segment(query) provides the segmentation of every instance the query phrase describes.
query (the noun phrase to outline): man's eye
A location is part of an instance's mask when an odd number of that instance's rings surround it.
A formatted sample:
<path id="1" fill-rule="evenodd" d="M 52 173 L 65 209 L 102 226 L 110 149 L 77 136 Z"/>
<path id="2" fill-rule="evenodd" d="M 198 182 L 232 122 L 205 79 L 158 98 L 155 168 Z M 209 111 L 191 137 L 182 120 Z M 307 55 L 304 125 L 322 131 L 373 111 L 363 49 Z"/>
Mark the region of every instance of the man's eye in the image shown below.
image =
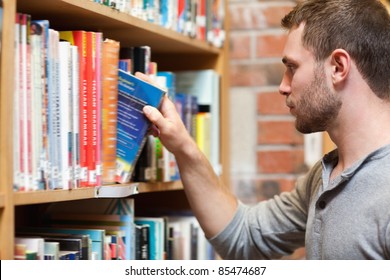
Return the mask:
<path id="1" fill-rule="evenodd" d="M 287 68 L 289 72 L 294 73 L 296 69 L 296 66 L 294 65 L 286 65 Z"/>

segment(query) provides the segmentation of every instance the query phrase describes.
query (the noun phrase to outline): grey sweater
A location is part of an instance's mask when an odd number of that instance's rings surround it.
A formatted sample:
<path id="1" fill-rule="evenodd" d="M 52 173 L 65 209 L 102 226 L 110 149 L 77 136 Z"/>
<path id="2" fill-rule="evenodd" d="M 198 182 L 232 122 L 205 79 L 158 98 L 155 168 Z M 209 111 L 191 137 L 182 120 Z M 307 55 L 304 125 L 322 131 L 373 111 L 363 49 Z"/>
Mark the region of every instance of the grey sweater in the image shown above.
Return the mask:
<path id="1" fill-rule="evenodd" d="M 221 232 L 209 240 L 223 259 L 274 259 L 290 254 L 298 247 L 306 246 L 306 259 L 390 259 L 390 145 L 381 148 L 357 162 L 332 181 L 329 180 L 331 172 L 338 160 L 337 151 L 331 152 L 315 165 L 305 177 L 298 181 L 295 190 L 280 195 L 251 207 L 240 203 L 234 217 L 228 226 Z"/>

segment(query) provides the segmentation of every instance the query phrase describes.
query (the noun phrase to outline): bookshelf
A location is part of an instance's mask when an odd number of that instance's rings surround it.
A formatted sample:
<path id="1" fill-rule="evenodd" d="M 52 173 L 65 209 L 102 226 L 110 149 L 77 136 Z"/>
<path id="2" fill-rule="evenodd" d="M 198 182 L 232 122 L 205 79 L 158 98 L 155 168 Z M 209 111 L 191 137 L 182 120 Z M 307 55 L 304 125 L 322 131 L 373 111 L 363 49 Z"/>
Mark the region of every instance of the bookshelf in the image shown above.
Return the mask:
<path id="1" fill-rule="evenodd" d="M 2 42 L 0 88 L 0 259 L 13 259 L 14 249 L 15 222 L 25 217 L 20 217 L 16 208 L 70 201 L 78 202 L 85 199 L 96 199 L 99 190 L 92 188 L 27 192 L 13 192 L 13 153 L 13 140 L 10 136 L 13 124 L 13 95 L 14 81 L 10 73 L 14 73 L 14 21 L 16 11 L 31 14 L 34 19 L 49 19 L 51 28 L 58 30 L 83 29 L 103 32 L 105 37 L 120 41 L 122 46 L 149 45 L 153 50 L 152 57 L 158 64 L 159 70 L 164 71 L 194 70 L 213 69 L 221 75 L 220 114 L 220 161 L 223 168 L 221 178 L 227 186 L 229 182 L 229 133 L 228 129 L 229 111 L 227 67 L 228 57 L 228 37 L 222 48 L 217 48 L 205 42 L 193 39 L 176 32 L 117 11 L 103 5 L 86 0 L 42 0 L 38 1 L 24 0 L 3 0 L 4 5 Z M 177 196 L 184 199 L 181 182 L 170 182 L 168 183 L 134 183 L 126 185 L 104 186 L 104 188 L 117 188 L 126 194 L 135 194 L 135 201 L 138 195 L 142 197 L 142 203 L 149 207 L 153 207 L 148 197 L 174 194 L 175 198 L 167 202 L 173 204 Z M 225 16 L 225 29 L 228 30 L 228 20 Z M 180 202 L 175 203 L 181 207 L 187 203 Z"/>

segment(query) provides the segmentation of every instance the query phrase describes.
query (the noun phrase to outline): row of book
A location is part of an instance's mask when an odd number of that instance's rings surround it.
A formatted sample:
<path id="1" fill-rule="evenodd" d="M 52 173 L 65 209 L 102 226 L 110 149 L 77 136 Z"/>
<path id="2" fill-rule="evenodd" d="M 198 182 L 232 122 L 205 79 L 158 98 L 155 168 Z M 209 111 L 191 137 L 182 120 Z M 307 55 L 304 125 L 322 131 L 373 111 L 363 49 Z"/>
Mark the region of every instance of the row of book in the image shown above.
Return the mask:
<path id="1" fill-rule="evenodd" d="M 46 217 L 46 225 L 39 227 L 21 227 L 16 229 L 15 246 L 15 259 L 64 260 L 167 260 L 215 259 L 215 253 L 206 238 L 196 219 L 190 214 L 178 214 L 156 217 L 146 216 L 139 217 L 134 215 L 134 202 L 132 198 L 123 199 L 89 200 L 82 206 L 83 210 L 92 205 L 93 213 L 89 211 L 77 212 L 82 210 L 81 208 L 67 207 L 73 211 L 58 212 L 58 209 Z"/>
<path id="2" fill-rule="evenodd" d="M 170 72 L 157 71 L 157 63 L 151 61 L 151 49 L 147 46 L 121 47 L 119 42 L 104 37 L 102 33 L 82 30 L 58 31 L 51 29 L 47 20 L 32 20 L 28 14 L 17 14 L 16 18 L 14 120 L 13 132 L 14 142 L 14 189 L 20 191 L 51 189 L 68 189 L 82 187 L 93 187 L 105 184 L 126 183 L 130 181 L 172 181 L 180 178 L 174 157 L 161 144 L 158 138 L 147 137 L 146 133 L 149 124 L 142 114 L 142 107 L 146 104 L 157 106 L 163 92 L 167 92 L 183 116 L 184 121 L 215 168 L 219 173 L 219 75 L 213 70 Z M 138 71 L 148 74 L 159 87 L 151 86 L 131 75 Z M 134 97 L 135 88 L 146 88 L 150 97 Z M 143 84 L 139 87 L 125 86 L 131 83 Z M 130 103 L 129 94 L 133 96 Z"/>
<path id="3" fill-rule="evenodd" d="M 93 1 L 110 7 L 122 12 L 162 26 L 168 29 L 173 30 L 199 40 L 206 41 L 218 47 L 222 46 L 225 39 L 224 23 L 225 7 L 225 0 L 95 0 Z"/>

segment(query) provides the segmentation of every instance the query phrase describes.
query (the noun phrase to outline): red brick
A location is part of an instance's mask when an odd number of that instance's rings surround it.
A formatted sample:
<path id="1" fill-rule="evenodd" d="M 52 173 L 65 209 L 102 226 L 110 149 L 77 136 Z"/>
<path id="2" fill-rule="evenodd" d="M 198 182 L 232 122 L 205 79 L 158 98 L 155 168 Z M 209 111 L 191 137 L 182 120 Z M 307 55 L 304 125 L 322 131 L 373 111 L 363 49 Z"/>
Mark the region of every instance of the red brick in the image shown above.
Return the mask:
<path id="1" fill-rule="evenodd" d="M 256 56 L 259 57 L 281 57 L 286 40 L 287 37 L 286 34 L 280 35 L 272 35 L 269 34 L 265 35 L 260 35 L 257 37 L 256 44 Z"/>
<path id="2" fill-rule="evenodd" d="M 230 66 L 230 84 L 232 87 L 237 86 L 264 86 L 275 85 L 279 86 L 284 72 L 284 66 L 280 63 L 266 63 L 262 64 L 252 64 L 248 65 L 234 64 Z"/>
<path id="3" fill-rule="evenodd" d="M 304 154 L 302 149 L 298 149 L 294 150 L 283 150 L 275 151 L 271 150 L 267 151 L 257 151 L 258 172 L 267 174 L 282 173 L 291 173 L 295 174 L 303 172 L 306 168 L 304 164 Z"/>
<path id="4" fill-rule="evenodd" d="M 235 59 L 246 59 L 250 58 L 251 51 L 250 40 L 250 36 L 245 34 L 244 35 L 240 34 L 231 34 L 230 39 L 230 58 Z"/>
<path id="5" fill-rule="evenodd" d="M 249 30 L 254 29 L 259 30 L 263 29 L 268 28 L 280 27 L 280 22 L 283 17 L 291 10 L 294 4 L 283 6 L 267 6 L 263 4 L 254 2 L 241 2 L 237 3 L 231 3 L 229 6 L 230 20 L 230 24 L 231 30 Z"/>
<path id="6" fill-rule="evenodd" d="M 258 121 L 258 144 L 281 144 L 302 145 L 303 143 L 303 135 L 295 129 L 295 125 L 293 120 L 289 121 Z"/>
<path id="7" fill-rule="evenodd" d="M 257 110 L 258 114 L 273 115 L 289 115 L 289 110 L 287 106 L 286 105 L 285 97 L 277 92 L 266 92 L 258 94 L 257 99 Z"/>

